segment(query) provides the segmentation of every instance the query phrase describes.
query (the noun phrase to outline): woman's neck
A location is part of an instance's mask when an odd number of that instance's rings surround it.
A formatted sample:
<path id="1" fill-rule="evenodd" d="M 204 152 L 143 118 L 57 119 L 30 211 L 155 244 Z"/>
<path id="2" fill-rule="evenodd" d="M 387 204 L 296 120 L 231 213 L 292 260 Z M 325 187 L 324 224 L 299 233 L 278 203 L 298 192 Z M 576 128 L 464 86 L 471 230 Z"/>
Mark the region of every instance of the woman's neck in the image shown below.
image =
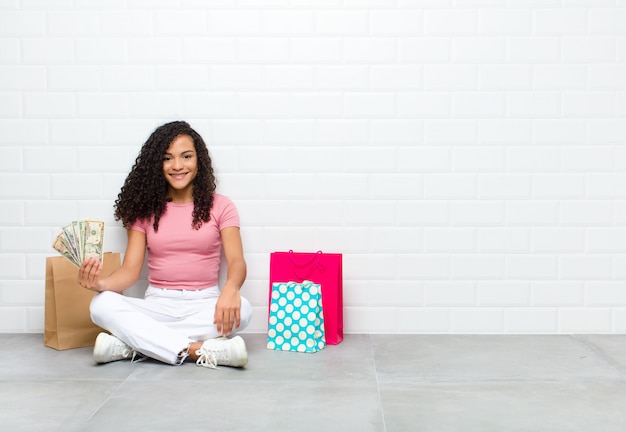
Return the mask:
<path id="1" fill-rule="evenodd" d="M 167 196 L 167 201 L 172 203 L 179 204 L 189 203 L 194 201 L 193 196 L 192 194 L 178 194 L 170 192 Z"/>

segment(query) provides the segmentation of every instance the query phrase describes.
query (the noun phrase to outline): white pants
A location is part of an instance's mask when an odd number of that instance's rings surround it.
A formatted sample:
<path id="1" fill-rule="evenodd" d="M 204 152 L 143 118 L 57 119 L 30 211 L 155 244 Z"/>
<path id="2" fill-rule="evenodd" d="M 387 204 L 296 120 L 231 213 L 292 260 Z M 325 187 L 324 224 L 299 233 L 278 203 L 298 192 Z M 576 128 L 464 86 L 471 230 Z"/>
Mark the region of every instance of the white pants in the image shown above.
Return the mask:
<path id="1" fill-rule="evenodd" d="M 94 323 L 107 330 L 138 352 L 144 355 L 169 364 L 180 364 L 184 361 L 188 347 L 193 342 L 202 341 L 220 336 L 214 323 L 214 312 L 220 292 L 217 286 L 201 290 L 180 290 L 162 289 L 149 286 L 143 299 L 130 297 L 108 291 L 100 293 L 93 298 L 90 306 L 91 318 Z M 234 331 L 243 330 L 248 324 L 252 314 L 252 307 L 248 300 L 241 297 L 241 324 Z"/>

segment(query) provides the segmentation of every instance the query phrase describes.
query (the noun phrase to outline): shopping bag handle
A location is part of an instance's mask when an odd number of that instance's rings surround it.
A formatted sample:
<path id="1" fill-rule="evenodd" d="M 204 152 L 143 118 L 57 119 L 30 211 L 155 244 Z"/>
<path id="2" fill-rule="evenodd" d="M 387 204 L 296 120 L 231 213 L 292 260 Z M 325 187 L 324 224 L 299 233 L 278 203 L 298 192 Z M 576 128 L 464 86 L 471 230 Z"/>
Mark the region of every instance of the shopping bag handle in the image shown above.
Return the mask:
<path id="1" fill-rule="evenodd" d="M 303 280 L 307 278 L 311 273 L 316 266 L 321 273 L 325 270 L 325 266 L 323 262 L 319 258 L 323 255 L 322 251 L 318 251 L 309 259 L 304 262 L 296 262 L 293 250 L 289 250 L 289 256 L 291 261 L 294 274 L 299 278 Z M 309 271 L 304 275 L 299 273 L 297 269 L 298 268 L 309 268 Z"/>

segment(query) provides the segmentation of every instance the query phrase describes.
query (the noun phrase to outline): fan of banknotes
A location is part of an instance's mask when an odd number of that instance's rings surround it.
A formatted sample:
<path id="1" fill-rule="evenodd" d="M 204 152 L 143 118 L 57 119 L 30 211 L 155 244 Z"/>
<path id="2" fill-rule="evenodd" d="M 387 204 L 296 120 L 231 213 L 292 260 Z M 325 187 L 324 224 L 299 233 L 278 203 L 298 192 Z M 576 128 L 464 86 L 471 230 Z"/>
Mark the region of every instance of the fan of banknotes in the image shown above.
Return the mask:
<path id="1" fill-rule="evenodd" d="M 79 268 L 85 259 L 93 257 L 102 262 L 103 258 L 104 222 L 97 220 L 80 220 L 72 222 L 63 228 L 62 232 L 57 236 L 53 244 L 53 248 L 70 261 L 70 262 Z"/>

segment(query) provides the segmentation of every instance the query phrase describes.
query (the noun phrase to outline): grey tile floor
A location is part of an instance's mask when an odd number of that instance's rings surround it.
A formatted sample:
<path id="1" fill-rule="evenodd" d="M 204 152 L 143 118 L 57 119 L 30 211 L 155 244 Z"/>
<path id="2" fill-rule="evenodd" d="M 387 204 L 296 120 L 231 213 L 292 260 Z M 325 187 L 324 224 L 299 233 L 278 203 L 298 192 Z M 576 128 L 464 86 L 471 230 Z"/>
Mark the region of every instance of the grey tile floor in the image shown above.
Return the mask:
<path id="1" fill-rule="evenodd" d="M 483 431 L 591 431 L 595 432 L 626 431 L 626 335 L 545 336 L 439 335 L 347 335 L 343 343 L 311 355 L 267 350 L 263 334 L 245 334 L 251 361 L 245 369 L 203 369 L 191 363 L 176 368 L 151 361 L 132 364 L 126 361 L 94 366 L 90 348 L 60 351 L 44 347 L 41 334 L 0 334 L 0 431 L 8 431 L 262 431 Z"/>

